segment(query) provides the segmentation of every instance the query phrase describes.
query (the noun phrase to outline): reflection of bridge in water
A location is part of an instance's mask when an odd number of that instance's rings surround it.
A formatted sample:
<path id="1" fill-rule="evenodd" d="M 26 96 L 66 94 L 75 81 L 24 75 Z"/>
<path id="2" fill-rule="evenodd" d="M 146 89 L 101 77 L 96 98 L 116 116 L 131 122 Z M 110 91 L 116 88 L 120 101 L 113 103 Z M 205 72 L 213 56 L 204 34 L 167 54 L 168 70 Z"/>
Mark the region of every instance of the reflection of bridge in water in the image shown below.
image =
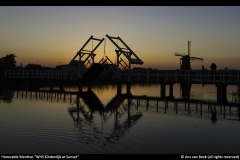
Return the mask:
<path id="1" fill-rule="evenodd" d="M 92 90 L 89 86 L 87 91 L 75 92 L 64 92 L 60 90 L 51 91 L 37 90 L 33 91 L 21 90 L 5 90 L 4 95 L 5 99 L 17 98 L 28 99 L 33 99 L 41 101 L 61 103 L 69 103 L 68 112 L 73 119 L 74 125 L 79 133 L 80 133 L 78 139 L 87 143 L 93 142 L 102 145 L 106 145 L 106 142 L 110 143 L 114 143 L 127 133 L 144 115 L 144 113 L 153 113 L 173 115 L 198 118 L 211 120 L 214 124 L 218 120 L 240 121 L 240 109 L 239 104 L 234 103 L 222 104 L 194 99 L 189 99 L 169 97 L 163 98 L 159 97 L 132 95 L 131 93 L 121 94 L 118 90 L 117 93 L 108 103 L 104 104 Z M 110 119 L 114 120 L 113 125 L 113 129 L 108 132 L 105 130 L 103 133 L 103 124 L 106 124 Z M 96 117 L 99 114 L 101 118 L 100 122 Z M 98 123 L 102 127 L 97 126 Z M 101 140 L 103 136 L 104 140 Z"/>
<path id="2" fill-rule="evenodd" d="M 191 116 L 201 118 L 212 118 L 213 111 L 217 112 L 217 119 L 234 120 L 240 120 L 240 116 L 239 103 L 224 103 L 220 104 L 214 101 L 210 101 L 195 99 L 191 99 L 168 97 L 156 97 L 144 95 L 141 96 L 137 95 L 133 95 L 129 92 L 129 88 L 127 88 L 127 92 L 124 94 L 120 93 L 118 89 L 116 94 L 105 106 L 102 102 L 97 96 L 91 89 L 89 86 L 87 91 L 68 92 L 59 90 L 51 91 L 38 90 L 34 91 L 20 90 L 16 91 L 12 90 L 5 90 L 4 97 L 12 97 L 15 93 L 16 98 L 20 98 L 41 100 L 45 100 L 51 102 L 57 102 L 74 104 L 77 105 L 69 109 L 69 113 L 73 116 L 83 105 L 85 110 L 90 110 L 90 115 L 84 114 L 86 117 L 90 117 L 95 112 L 99 112 L 100 115 L 105 115 L 105 119 L 107 119 L 107 115 L 115 113 L 115 114 L 119 114 L 119 110 L 121 106 L 125 106 L 123 110 L 126 112 L 131 110 L 148 112 L 150 111 L 165 114 L 174 114 L 178 115 Z M 80 117 L 76 116 L 75 120 L 78 121 Z"/>

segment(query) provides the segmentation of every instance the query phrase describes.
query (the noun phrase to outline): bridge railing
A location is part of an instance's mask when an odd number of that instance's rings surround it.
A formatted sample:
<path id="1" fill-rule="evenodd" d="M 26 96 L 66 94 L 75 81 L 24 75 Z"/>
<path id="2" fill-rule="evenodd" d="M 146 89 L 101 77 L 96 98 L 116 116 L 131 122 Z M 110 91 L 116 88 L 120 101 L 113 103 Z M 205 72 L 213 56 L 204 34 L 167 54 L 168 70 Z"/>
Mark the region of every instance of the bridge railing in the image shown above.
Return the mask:
<path id="1" fill-rule="evenodd" d="M 73 72 L 72 71 L 64 70 L 5 70 L 5 77 L 9 78 L 22 79 L 56 79 L 60 80 L 65 79 L 72 79 L 77 78 L 77 74 L 73 74 Z"/>
<path id="2" fill-rule="evenodd" d="M 128 81 L 135 82 L 175 82 L 173 83 L 182 82 L 186 82 L 205 83 L 203 82 L 210 83 L 208 82 L 215 83 L 223 83 L 223 84 L 227 83 L 240 84 L 240 70 L 218 70 L 214 71 L 210 70 L 160 70 L 138 69 L 133 70 L 132 75 L 128 73 L 130 72 L 123 72 L 121 73 L 121 77 L 122 81 L 124 79 Z"/>
<path id="3" fill-rule="evenodd" d="M 240 70 L 218 70 L 214 71 L 210 70 L 164 70 L 134 69 L 130 72 L 125 70 L 121 70 L 119 77 L 119 81 L 138 82 L 157 82 L 170 83 L 187 82 L 200 83 L 212 83 L 233 84 L 240 85 Z M 5 77 L 9 78 L 22 79 L 44 79 L 42 78 L 51 79 L 60 79 L 58 80 L 67 79 L 77 79 L 77 71 L 76 73 L 72 71 L 66 70 L 5 70 Z"/>

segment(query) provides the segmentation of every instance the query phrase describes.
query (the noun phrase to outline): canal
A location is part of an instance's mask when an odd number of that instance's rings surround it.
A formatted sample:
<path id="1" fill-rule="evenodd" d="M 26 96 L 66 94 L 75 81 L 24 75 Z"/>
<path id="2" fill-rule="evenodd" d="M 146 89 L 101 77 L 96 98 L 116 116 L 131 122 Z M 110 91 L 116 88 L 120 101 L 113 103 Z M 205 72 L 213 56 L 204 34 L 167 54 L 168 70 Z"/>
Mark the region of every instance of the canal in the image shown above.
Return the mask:
<path id="1" fill-rule="evenodd" d="M 130 94 L 127 94 L 127 85 L 122 85 L 120 97 L 118 94 L 117 85 L 113 84 L 111 85 L 99 85 L 91 86 L 91 90 L 87 87 L 82 87 L 82 93 L 79 95 L 79 87 L 70 85 L 63 88 L 65 92 L 60 92 L 58 86 L 55 86 L 51 92 L 48 86 L 40 88 L 40 90 L 8 89 L 1 89 L 0 92 L 0 154 L 239 154 L 240 142 L 240 114 L 239 101 L 235 94 L 237 91 L 237 86 L 227 86 L 227 104 L 217 104 L 217 91 L 215 85 L 207 85 L 203 86 L 199 84 L 192 85 L 187 105 L 186 102 L 177 102 L 171 99 L 166 100 L 160 99 L 161 93 L 160 85 L 156 84 L 141 85 L 139 84 L 131 84 Z M 174 99 L 182 99 L 182 87 L 178 84 L 174 84 L 173 89 L 173 95 Z M 169 90 L 166 88 L 166 95 L 169 95 Z"/>

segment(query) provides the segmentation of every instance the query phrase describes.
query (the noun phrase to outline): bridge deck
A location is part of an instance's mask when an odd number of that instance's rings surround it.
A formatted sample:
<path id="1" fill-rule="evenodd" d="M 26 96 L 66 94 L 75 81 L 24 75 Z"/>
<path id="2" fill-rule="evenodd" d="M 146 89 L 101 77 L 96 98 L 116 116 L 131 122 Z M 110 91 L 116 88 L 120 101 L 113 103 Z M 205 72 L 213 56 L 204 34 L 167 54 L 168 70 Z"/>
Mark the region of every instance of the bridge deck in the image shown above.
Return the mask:
<path id="1" fill-rule="evenodd" d="M 119 73 L 118 79 L 114 79 L 120 82 L 147 82 L 152 83 L 150 82 L 157 83 L 179 83 L 183 82 L 201 84 L 214 84 L 221 83 L 219 84 L 240 85 L 240 70 L 216 70 L 215 72 L 210 70 L 159 70 L 137 69 L 131 70 L 122 70 Z M 73 80 L 77 78 L 77 74 L 71 71 L 61 70 L 5 70 L 5 77 L 15 79 L 53 79 L 64 80 L 68 79 Z"/>

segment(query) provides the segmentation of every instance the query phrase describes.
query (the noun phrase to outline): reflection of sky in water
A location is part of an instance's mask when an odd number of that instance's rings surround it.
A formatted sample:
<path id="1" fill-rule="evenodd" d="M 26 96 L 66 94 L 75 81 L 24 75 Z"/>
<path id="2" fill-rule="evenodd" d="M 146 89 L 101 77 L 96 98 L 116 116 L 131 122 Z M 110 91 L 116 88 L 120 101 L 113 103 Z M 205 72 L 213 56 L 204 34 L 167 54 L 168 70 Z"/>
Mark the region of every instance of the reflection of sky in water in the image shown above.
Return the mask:
<path id="1" fill-rule="evenodd" d="M 204 85 L 204 86 L 196 84 L 193 84 L 191 88 L 191 90 L 190 97 L 194 99 L 205 100 L 216 100 L 216 95 L 217 89 L 215 85 Z M 160 94 L 161 86 L 156 84 L 157 85 L 139 86 L 131 86 L 131 94 L 134 95 L 143 95 L 156 97 L 160 97 Z M 116 95 L 117 91 L 116 88 L 117 90 L 116 86 L 112 86 L 114 87 L 108 87 L 110 88 L 104 90 L 98 91 L 100 90 L 95 90 L 93 89 L 95 93 L 99 97 L 103 97 L 99 99 L 103 100 L 101 101 L 103 102 L 108 99 L 110 99 Z M 233 86 L 229 85 L 228 87 L 227 85 L 227 97 L 229 101 L 232 101 L 232 94 L 233 92 L 237 92 L 237 86 Z M 174 84 L 173 87 L 173 96 L 176 98 L 181 98 L 181 89 L 179 84 Z M 170 86 L 166 85 L 166 96 L 169 96 L 169 87 Z M 126 93 L 126 85 L 123 85 L 122 88 L 122 92 L 123 94 Z M 107 90 L 107 94 L 106 91 L 106 90 Z"/>
<path id="2" fill-rule="evenodd" d="M 204 85 L 194 84 L 191 86 L 191 90 L 190 97 L 194 99 L 205 100 L 216 100 L 216 95 L 217 89 L 215 85 L 214 84 L 210 85 Z M 135 85 L 137 84 L 131 86 L 131 94 L 134 95 L 143 95 L 156 97 L 160 97 L 160 94 L 161 86 L 157 84 L 139 85 Z M 94 92 L 99 98 L 103 103 L 107 103 L 110 99 L 116 95 L 117 91 L 117 86 L 115 85 L 106 85 L 102 86 L 93 86 L 92 89 Z M 227 96 L 228 100 L 232 100 L 232 93 L 236 93 L 237 91 L 237 86 L 233 85 L 228 85 L 226 89 L 227 89 Z M 176 98 L 181 98 L 181 88 L 179 83 L 173 85 L 173 96 Z M 77 92 L 79 87 L 75 86 L 69 86 L 64 88 L 65 91 L 73 92 Z M 125 84 L 123 84 L 122 87 L 122 94 L 126 93 L 127 89 Z M 169 96 L 169 85 L 166 85 L 166 96 Z M 83 87 L 83 91 L 88 91 L 87 87 Z M 58 88 L 60 87 L 55 87 L 56 90 L 60 89 Z M 41 88 L 48 90 L 49 88 L 45 87 L 47 88 Z"/>

